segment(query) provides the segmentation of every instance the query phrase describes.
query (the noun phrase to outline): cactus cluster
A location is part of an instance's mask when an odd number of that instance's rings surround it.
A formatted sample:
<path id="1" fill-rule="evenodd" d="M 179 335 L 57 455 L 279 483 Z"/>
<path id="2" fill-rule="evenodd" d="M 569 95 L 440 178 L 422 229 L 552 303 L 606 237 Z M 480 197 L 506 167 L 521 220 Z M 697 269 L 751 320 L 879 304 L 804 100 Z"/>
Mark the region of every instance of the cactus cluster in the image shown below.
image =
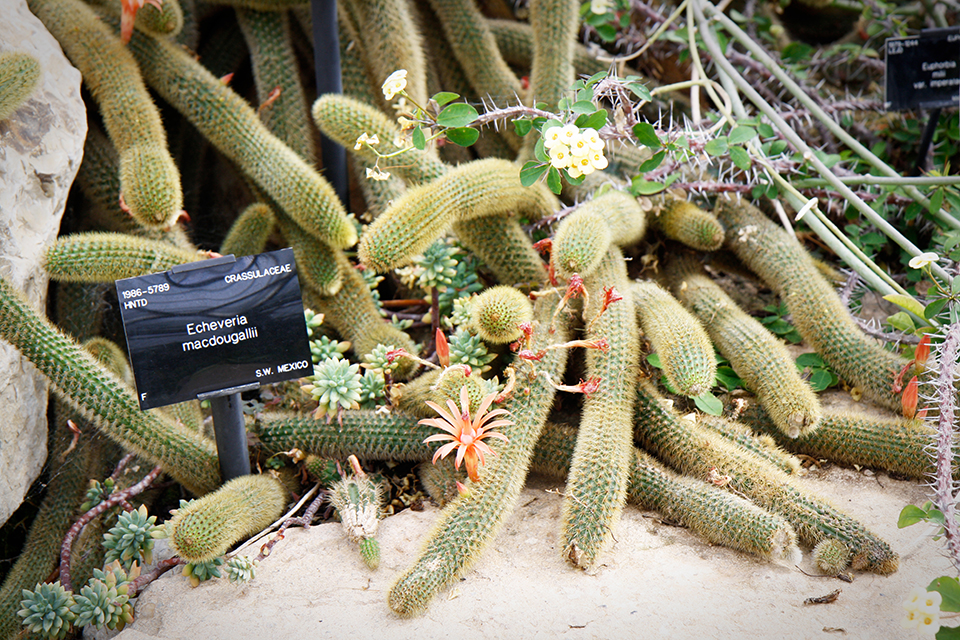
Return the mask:
<path id="1" fill-rule="evenodd" d="M 139 12 L 129 44 L 123 46 L 113 1 L 27 0 L 82 74 L 106 135 L 92 125 L 70 230 L 46 251 L 44 267 L 56 286 L 59 326 L 0 278 L 0 336 L 49 378 L 59 399 L 51 456 L 65 456 L 18 564 L 0 589 L 0 640 L 21 628 L 56 638 L 85 623 L 119 626 L 129 612 L 119 573 L 102 573 L 74 594 L 42 581 L 55 569 L 59 544 L 80 506 L 93 507 L 113 490 L 105 484 L 83 491 L 120 448 L 156 465 L 198 499 L 184 504 L 163 526 L 192 583 L 225 574 L 235 582 L 252 578 L 255 560 L 221 557 L 232 545 L 276 520 L 288 500 L 285 485 L 266 473 L 222 482 L 214 445 L 204 433 L 205 414 L 198 402 L 142 413 L 114 345 L 94 342 L 97 360 L 75 341 L 111 332 L 110 282 L 225 253 L 244 255 L 282 246 L 294 248 L 316 367 L 306 380 L 262 390 L 266 410 L 249 419 L 256 456 L 301 451 L 307 471 L 327 482 L 345 459 L 425 462 L 421 477 L 445 505 L 415 561 L 398 575 L 386 600 L 399 616 L 418 615 L 481 556 L 512 512 L 531 468 L 566 480 L 558 549 L 575 568 L 600 564 L 626 502 L 660 510 L 709 540 L 772 560 L 794 560 L 804 545 L 827 574 L 851 568 L 886 574 L 897 569 L 897 553 L 859 522 L 814 496 L 796 476 L 796 452 L 925 478 L 929 429 L 918 421 L 870 419 L 824 411 L 778 340 L 737 306 L 700 265 L 701 254 L 729 249 L 785 303 L 799 332 L 843 380 L 890 409 L 901 405 L 892 383 L 907 362 L 865 337 L 803 247 L 746 200 L 635 197 L 616 171 L 639 168 L 648 155 L 633 145 L 608 146 L 611 162 L 554 194 L 543 180 L 524 187 L 520 167 L 537 153 L 545 112 L 565 130 L 616 101 L 598 135 L 627 139 L 640 111 L 621 80 L 600 100 L 575 76 L 606 71 L 576 39 L 576 2 L 551 0 L 531 4 L 529 24 L 488 19 L 468 0 L 348 0 L 338 9 L 345 93 L 311 101 L 308 23 L 295 0 L 234 0 L 197 56 L 198 16 L 192 3 L 168 0 Z M 435 465 L 427 403 L 462 398 L 473 412 L 492 396 L 513 422 L 473 480 Z M 380 563 L 374 532 L 382 513 L 382 485 L 357 472 L 333 484 L 331 500 L 368 567 Z M 655 351 L 678 408 L 712 391 L 717 377 L 716 350 L 725 356 L 756 400 L 721 417 L 681 417 L 650 380 L 645 358 Z M 485 120 L 473 148 L 419 139 L 445 89 L 469 104 L 515 108 L 524 117 L 504 128 L 505 115 Z M 128 565 L 149 559 L 156 521 L 138 508 L 106 526 L 106 557 Z M 350 150 L 355 181 L 348 203 L 339 200 L 313 147 L 317 130 Z M 0 120 L 31 84 L 30 65 L 0 53 Z M 249 54 L 254 76 L 235 90 L 227 76 Z M 406 69 L 406 98 L 380 87 L 399 68 Z M 69 453 L 68 417 L 92 426 Z M 555 410 L 578 428 L 547 423 Z M 446 354 L 437 330 L 451 332 Z M 514 70 L 531 71 L 528 89 Z M 558 390 L 582 396 L 557 402 Z M 181 219 L 185 193 L 191 210 Z M 110 440 L 87 438 L 94 429 Z"/>

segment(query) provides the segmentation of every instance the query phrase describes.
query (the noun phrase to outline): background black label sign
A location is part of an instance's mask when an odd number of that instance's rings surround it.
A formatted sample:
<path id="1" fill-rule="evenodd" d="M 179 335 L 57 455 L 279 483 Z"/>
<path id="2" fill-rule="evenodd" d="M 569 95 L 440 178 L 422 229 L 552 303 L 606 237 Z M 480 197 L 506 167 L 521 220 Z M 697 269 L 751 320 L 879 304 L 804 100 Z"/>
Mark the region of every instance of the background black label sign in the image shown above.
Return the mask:
<path id="1" fill-rule="evenodd" d="M 166 272 L 119 280 L 116 285 L 131 363 L 134 371 L 141 410 L 195 399 L 198 394 L 254 383 L 272 383 L 313 374 L 312 363 L 303 311 L 302 299 L 292 249 L 284 249 L 252 256 L 210 260 L 183 266 Z"/>
<path id="2" fill-rule="evenodd" d="M 890 38 L 886 40 L 885 93 L 885 108 L 889 110 L 906 110 L 916 108 L 930 108 L 960 106 L 960 28 L 932 30 L 917 37 L 903 38 Z"/>

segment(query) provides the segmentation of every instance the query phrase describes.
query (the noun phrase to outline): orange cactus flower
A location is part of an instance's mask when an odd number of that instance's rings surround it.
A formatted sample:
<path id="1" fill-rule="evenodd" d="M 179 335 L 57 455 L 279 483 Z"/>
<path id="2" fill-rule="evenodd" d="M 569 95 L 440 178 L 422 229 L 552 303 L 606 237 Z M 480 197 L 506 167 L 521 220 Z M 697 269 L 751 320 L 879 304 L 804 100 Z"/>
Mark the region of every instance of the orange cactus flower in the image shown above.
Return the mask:
<path id="1" fill-rule="evenodd" d="M 121 38 L 123 43 L 127 44 L 132 36 L 136 14 L 145 4 L 150 4 L 162 11 L 162 0 L 121 0 Z"/>
<path id="2" fill-rule="evenodd" d="M 917 409 L 919 398 L 919 385 L 917 376 L 913 376 L 906 386 L 901 397 L 903 413 L 908 419 L 914 418 L 917 414 Z"/>
<path id="3" fill-rule="evenodd" d="M 515 423 L 507 419 L 490 420 L 509 413 L 504 409 L 488 410 L 497 394 L 489 394 L 483 398 L 473 419 L 470 415 L 470 401 L 466 388 L 462 386 L 460 394 L 460 408 L 451 400 L 447 399 L 448 411 L 434 402 L 426 401 L 427 405 L 439 414 L 439 418 L 422 419 L 417 423 L 436 427 L 448 432 L 427 437 L 423 443 L 451 440 L 439 448 L 434 455 L 432 461 L 434 463 L 456 450 L 455 466 L 458 470 L 462 461 L 465 465 L 469 478 L 475 482 L 479 481 L 478 468 L 485 463 L 484 455 L 488 454 L 497 455 L 482 439 L 491 437 L 510 442 L 506 435 L 491 430 Z"/>

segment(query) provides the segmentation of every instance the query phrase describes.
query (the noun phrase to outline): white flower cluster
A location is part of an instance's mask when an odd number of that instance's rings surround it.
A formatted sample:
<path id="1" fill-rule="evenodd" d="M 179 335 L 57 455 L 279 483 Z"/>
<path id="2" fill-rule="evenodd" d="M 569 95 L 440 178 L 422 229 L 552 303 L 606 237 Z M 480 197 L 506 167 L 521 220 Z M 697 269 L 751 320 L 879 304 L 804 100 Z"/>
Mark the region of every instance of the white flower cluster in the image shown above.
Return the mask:
<path id="1" fill-rule="evenodd" d="M 924 587 L 916 587 L 908 595 L 902 604 L 907 613 L 901 621 L 902 627 L 907 630 L 916 629 L 923 636 L 933 638 L 940 627 L 940 607 L 942 600 L 941 593 L 934 591 L 929 593 Z"/>
<path id="2" fill-rule="evenodd" d="M 558 169 L 566 169 L 571 178 L 578 178 L 592 173 L 596 170 L 603 170 L 609 164 L 603 153 L 605 144 L 595 129 L 589 128 L 581 129 L 573 124 L 551 126 L 543 132 L 544 147 L 548 150 L 551 165 Z"/>
<path id="3" fill-rule="evenodd" d="M 917 256 L 913 257 L 909 262 L 909 267 L 915 269 L 921 269 L 931 264 L 936 264 L 939 258 L 937 254 L 933 252 L 924 252 Z"/>

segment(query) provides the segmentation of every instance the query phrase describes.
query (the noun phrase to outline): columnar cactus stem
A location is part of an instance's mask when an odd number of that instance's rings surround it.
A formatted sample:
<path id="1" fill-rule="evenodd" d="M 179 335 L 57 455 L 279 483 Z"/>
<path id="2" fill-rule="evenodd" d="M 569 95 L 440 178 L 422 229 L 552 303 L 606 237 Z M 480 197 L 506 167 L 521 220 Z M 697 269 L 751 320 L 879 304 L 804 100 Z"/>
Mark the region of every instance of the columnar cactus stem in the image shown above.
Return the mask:
<path id="1" fill-rule="evenodd" d="M 381 272 L 406 264 L 413 256 L 422 252 L 457 220 L 462 221 L 484 216 L 503 214 L 520 209 L 545 215 L 556 209 L 556 199 L 542 184 L 530 188 L 521 186 L 516 165 L 501 159 L 486 159 L 472 162 L 454 168 L 430 183 L 411 188 L 369 226 L 360 242 L 359 253 L 362 264 Z"/>
<path id="2" fill-rule="evenodd" d="M 40 64 L 33 56 L 22 52 L 10 51 L 0 52 L 0 121 L 6 120 L 22 105 L 38 85 L 41 73 Z"/>
<path id="3" fill-rule="evenodd" d="M 750 553 L 769 560 L 794 559 L 797 553 L 794 529 L 780 516 L 766 511 L 744 499 L 707 483 L 673 473 L 642 451 L 634 449 L 626 500 L 643 508 L 656 509 L 666 516 L 681 522 L 712 542 Z M 409 461 L 430 460 L 435 448 L 422 441 L 435 433 L 434 428 L 418 424 L 417 417 L 397 412 L 386 415 L 372 411 L 347 411 L 343 413 L 343 427 L 315 420 L 311 417 L 274 413 L 263 414 L 258 423 L 258 437 L 269 451 L 285 451 L 295 447 L 309 453 L 331 458 L 343 458 L 354 452 L 360 458 Z M 531 462 L 531 470 L 560 479 L 567 478 L 576 440 L 576 429 L 547 423 L 538 440 Z M 420 472 L 423 481 L 435 486 L 430 492 L 434 497 L 441 492 L 444 504 L 458 496 L 452 477 L 454 463 L 448 458 L 433 465 L 427 461 Z"/>
<path id="4" fill-rule="evenodd" d="M 655 214 L 651 218 L 666 237 L 683 243 L 688 246 L 701 251 L 715 251 L 723 245 L 725 235 L 723 227 L 714 215 L 702 210 L 691 202 L 671 197 L 667 197 L 661 202 Z"/>
<path id="5" fill-rule="evenodd" d="M 293 221 L 286 216 L 281 214 L 277 219 L 281 231 L 284 237 L 293 249 L 299 272 L 307 283 L 315 289 L 321 296 L 333 296 L 340 290 L 343 280 L 339 262 L 346 262 L 338 260 L 339 250 L 334 249 L 304 231 Z"/>
<path id="6" fill-rule="evenodd" d="M 561 553 L 574 567 L 585 568 L 593 566 L 619 520 L 626 498 L 626 488 L 632 456 L 633 408 L 639 359 L 639 338 L 625 262 L 619 249 L 612 246 L 593 274 L 583 282 L 589 296 L 584 307 L 584 317 L 589 319 L 585 340 L 605 338 L 609 343 L 610 350 L 588 349 L 586 355 L 586 375 L 588 379 L 599 379 L 599 388 L 585 396 L 577 440 L 562 509 Z M 598 312 L 604 304 L 604 287 L 614 287 L 623 292 L 624 299 L 611 305 L 598 317 Z"/>
<path id="7" fill-rule="evenodd" d="M 757 435 L 745 424 L 720 416 L 715 416 L 699 412 L 696 417 L 698 425 L 719 433 L 739 446 L 757 455 L 787 474 L 795 474 L 800 468 L 800 460 L 780 447 L 771 435 Z"/>
<path id="8" fill-rule="evenodd" d="M 353 16 L 358 29 L 363 34 L 364 52 L 376 83 L 382 83 L 390 74 L 399 69 L 408 71 L 406 92 L 419 104 L 425 105 L 428 97 L 426 86 L 426 63 L 421 35 L 407 3 L 400 0 L 346 0 L 347 9 Z"/>
<path id="9" fill-rule="evenodd" d="M 179 0 L 164 0 L 159 9 L 152 4 L 146 4 L 137 11 L 135 20 L 134 27 L 144 32 L 160 36 L 177 36 L 181 31 L 184 25 L 184 15 Z M 96 6 L 117 16 L 121 16 L 121 4 L 105 0 L 90 0 L 89 4 Z"/>
<path id="10" fill-rule="evenodd" d="M 682 394 L 691 397 L 697 397 L 710 390 L 713 386 L 716 374 L 716 362 L 713 347 L 708 336 L 699 322 L 684 309 L 680 303 L 656 283 L 645 281 L 633 282 L 631 289 L 640 326 L 659 356 L 664 374 L 672 387 Z"/>
<path id="11" fill-rule="evenodd" d="M 780 445 L 791 451 L 820 458 L 826 458 L 836 463 L 882 469 L 920 480 L 928 480 L 934 472 L 934 463 L 925 451 L 936 432 L 926 421 L 901 418 L 882 418 L 855 413 L 824 411 L 817 431 L 801 435 L 795 439 L 787 438 L 774 424 L 767 412 L 758 405 L 751 405 L 743 412 L 739 419 L 759 430 L 774 437 Z M 953 474 L 960 477 L 960 466 Z M 960 464 L 960 458 L 954 455 L 955 462 Z"/>
<path id="12" fill-rule="evenodd" d="M 530 13 L 529 20 L 534 34 L 529 93 L 527 101 L 531 106 L 537 102 L 544 102 L 549 105 L 555 105 L 570 92 L 575 77 L 573 62 L 574 54 L 573 50 L 579 28 L 579 2 L 575 0 L 533 0 L 529 5 Z M 531 157 L 536 136 L 527 136 L 525 150 Z"/>
<path id="13" fill-rule="evenodd" d="M 792 438 L 808 434 L 817 429 L 821 415 L 820 403 L 810 386 L 801 378 L 792 358 L 784 345 L 761 324 L 739 308 L 733 300 L 701 270 L 694 261 L 682 259 L 673 263 L 671 273 L 676 295 L 699 319 L 716 347 L 729 361 L 748 389 L 754 393 L 782 432 Z"/>
<path id="14" fill-rule="evenodd" d="M 301 82 L 296 57 L 291 43 L 289 18 L 287 13 L 237 8 L 236 16 L 250 52 L 258 99 L 262 110 L 260 115 L 266 127 L 308 163 L 314 162 L 314 153 L 312 135 L 306 100 Z M 279 95 L 272 94 L 279 89 Z"/>
<path id="15" fill-rule="evenodd" d="M 846 544 L 852 553 L 851 567 L 886 575 L 897 570 L 900 558 L 888 545 L 858 522 L 805 491 L 785 474 L 751 453 L 681 417 L 663 405 L 663 400 L 649 382 L 641 382 L 638 395 L 636 419 L 636 436 L 640 444 L 676 470 L 690 476 L 705 479 L 723 480 L 725 485 L 743 495 L 759 506 L 781 515 L 793 525 L 801 543 L 813 547 L 825 538 L 835 538 Z"/>
<path id="16" fill-rule="evenodd" d="M 800 554 L 793 528 L 783 517 L 764 510 L 749 501 L 702 481 L 675 474 L 641 450 L 634 448 L 627 488 L 627 500 L 643 509 L 653 509 L 670 519 L 680 522 L 711 542 L 750 553 L 762 558 L 775 561 L 784 560 L 797 562 Z M 539 439 L 532 464 L 532 470 L 556 477 L 567 477 L 577 436 L 575 429 L 548 423 Z"/>
<path id="17" fill-rule="evenodd" d="M 810 257 L 798 242 L 746 201 L 736 202 L 727 198 L 719 198 L 714 211 L 727 229 L 727 245 L 749 267 L 780 295 L 790 311 L 795 327 L 804 338 L 843 379 L 857 386 L 867 395 L 890 409 L 900 410 L 900 399 L 892 390 L 894 379 L 907 363 L 904 359 L 883 349 L 856 326 L 848 311 L 830 285 L 817 270 Z"/>
<path id="18" fill-rule="evenodd" d="M 44 267 L 53 279 L 61 281 L 84 282 L 111 282 L 115 280 L 168 270 L 174 266 L 204 259 L 204 254 L 183 249 L 159 240 L 150 240 L 120 233 L 86 232 L 62 237 L 45 254 Z"/>
<path id="19" fill-rule="evenodd" d="M 180 508 L 166 524 L 171 547 L 176 554 L 189 563 L 196 563 L 209 561 L 225 553 L 231 545 L 265 528 L 282 514 L 287 501 L 287 491 L 278 480 L 268 475 L 249 475 L 236 478 L 226 483 L 217 490 Z"/>
<path id="20" fill-rule="evenodd" d="M 500 529 L 504 521 L 514 508 L 521 491 L 533 451 L 554 398 L 555 390 L 550 379 L 558 379 L 565 368 L 567 349 L 549 350 L 537 366 L 537 375 L 530 377 L 527 368 L 519 373 L 518 390 L 504 405 L 515 424 L 502 430 L 509 438 L 509 443 L 495 447 L 500 455 L 488 458 L 482 470 L 480 483 L 469 483 L 469 493 L 458 498 L 442 511 L 419 556 L 413 565 L 402 574 L 390 590 L 388 603 L 392 610 L 405 617 L 420 614 L 439 590 L 456 580 L 479 556 Z M 535 317 L 539 322 L 534 331 L 531 348 L 537 350 L 565 341 L 568 335 L 566 322 L 560 321 L 554 334 L 549 333 L 550 321 L 558 299 L 554 296 L 544 296 L 536 304 Z"/>
<path id="21" fill-rule="evenodd" d="M 472 0 L 431 0 L 430 5 L 440 20 L 447 40 L 454 49 L 454 55 L 466 73 L 477 95 L 502 103 L 516 100 L 522 93 L 520 82 L 501 56 L 485 20 Z M 509 143 L 519 149 L 520 139 L 515 136 L 507 137 Z"/>
<path id="22" fill-rule="evenodd" d="M 54 388 L 75 409 L 121 446 L 163 466 L 164 470 L 193 493 L 202 494 L 212 490 L 220 484 L 219 464 L 214 448 L 198 435 L 155 414 L 141 411 L 135 398 L 127 386 L 103 369 L 90 355 L 31 308 L 5 279 L 0 279 L 0 336 L 17 348 L 50 380 Z"/>
<path id="23" fill-rule="evenodd" d="M 530 239 L 519 223 L 515 214 L 508 213 L 497 215 L 485 216 L 453 224 L 453 230 L 463 245 L 489 268 L 501 284 L 535 289 L 547 281 L 547 273 L 542 260 L 531 244 Z"/>
<path id="24" fill-rule="evenodd" d="M 250 205 L 244 209 L 236 219 L 221 244 L 219 253 L 226 255 L 232 254 L 238 256 L 254 255 L 264 251 L 267 241 L 275 226 L 277 221 L 273 211 L 270 206 L 264 203 L 257 202 Z"/>
<path id="25" fill-rule="evenodd" d="M 81 71 L 84 83 L 98 103 L 106 128 L 120 155 L 120 173 L 123 194 L 133 216 L 144 226 L 156 228 L 170 226 L 180 214 L 183 204 L 179 172 L 167 150 L 166 135 L 157 109 L 147 91 L 135 61 L 118 37 L 103 23 L 92 9 L 79 0 L 30 0 L 28 6 L 58 40 L 70 59 Z"/>
<path id="26" fill-rule="evenodd" d="M 170 42 L 135 33 L 130 42 L 130 49 L 136 57 L 146 80 L 160 95 L 179 111 L 215 146 L 260 186 L 301 228 L 335 248 L 348 248 L 356 242 L 356 232 L 330 184 L 262 125 L 253 109 L 237 94 L 180 48 Z"/>

